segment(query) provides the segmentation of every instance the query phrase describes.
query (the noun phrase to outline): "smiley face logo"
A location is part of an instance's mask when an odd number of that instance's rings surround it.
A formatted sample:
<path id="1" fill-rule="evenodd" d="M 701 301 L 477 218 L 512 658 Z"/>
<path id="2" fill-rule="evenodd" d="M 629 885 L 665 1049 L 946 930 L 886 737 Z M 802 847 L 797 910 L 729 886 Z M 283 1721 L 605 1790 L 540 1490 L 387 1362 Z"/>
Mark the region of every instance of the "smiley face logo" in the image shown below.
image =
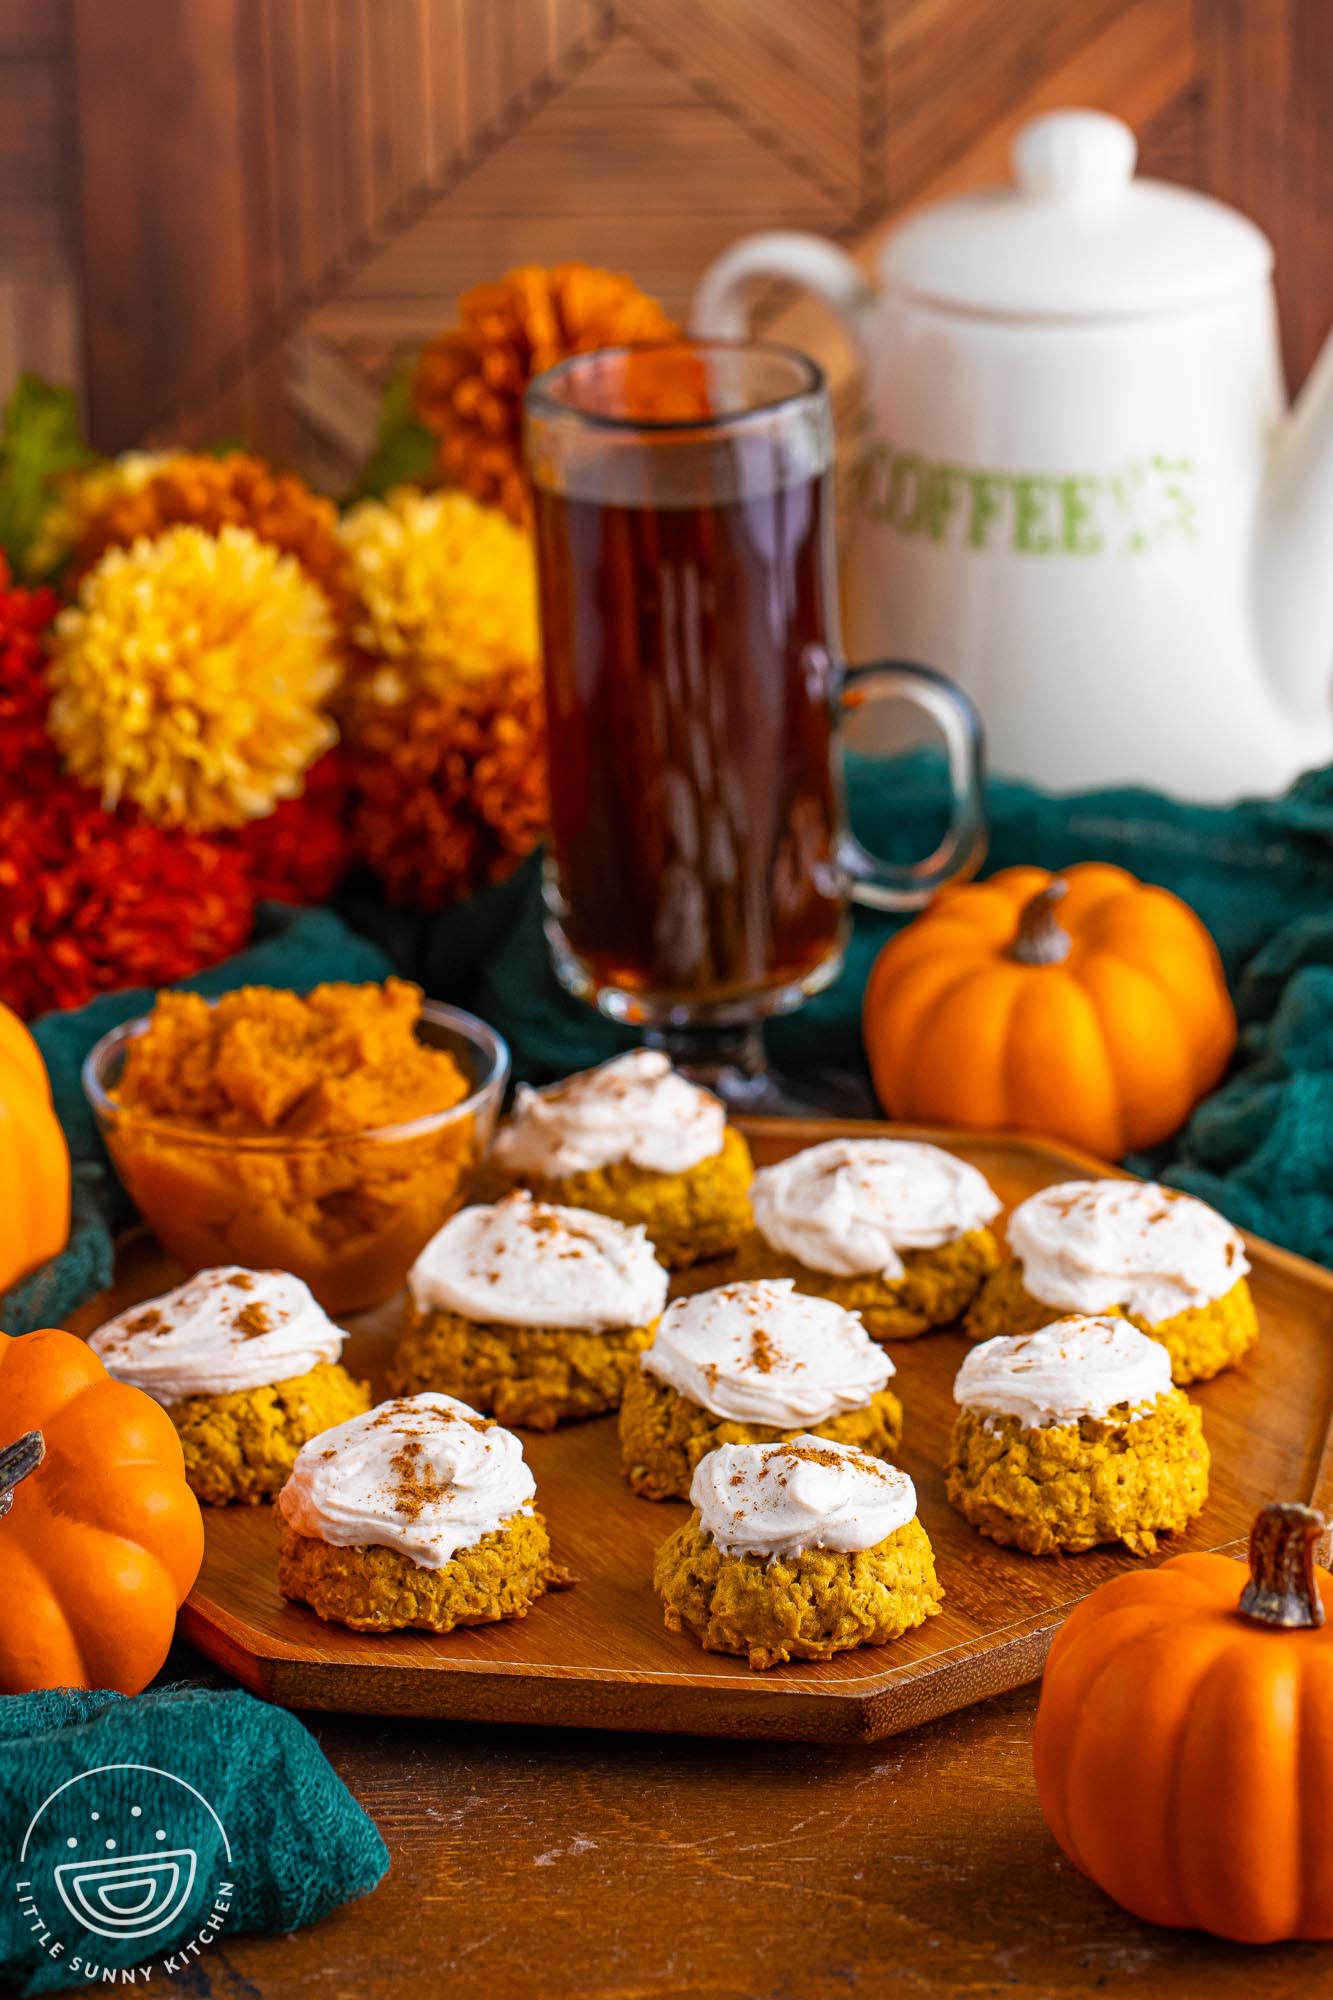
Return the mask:
<path id="1" fill-rule="evenodd" d="M 26 1864 L 40 1852 L 49 1856 L 50 1875 L 62 1904 L 79 1927 L 111 1941 L 156 1937 L 184 1917 L 197 1883 L 200 1845 L 231 1859 L 230 1843 L 215 1810 L 194 1786 L 154 1766 L 111 1765 L 77 1775 L 53 1792 L 38 1809 L 26 1833 L 20 1859 Z"/>

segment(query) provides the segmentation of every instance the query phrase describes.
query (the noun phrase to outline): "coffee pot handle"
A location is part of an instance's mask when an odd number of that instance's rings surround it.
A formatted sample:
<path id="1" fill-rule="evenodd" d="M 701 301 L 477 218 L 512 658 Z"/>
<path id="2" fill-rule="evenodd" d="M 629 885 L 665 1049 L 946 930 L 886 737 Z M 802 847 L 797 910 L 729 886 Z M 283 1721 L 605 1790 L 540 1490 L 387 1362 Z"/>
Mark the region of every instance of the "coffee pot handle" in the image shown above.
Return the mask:
<path id="1" fill-rule="evenodd" d="M 933 853 L 909 864 L 891 863 L 873 854 L 848 832 L 840 844 L 838 858 L 852 900 L 883 911 L 920 909 L 945 884 L 973 876 L 986 856 L 987 838 L 984 803 L 984 736 L 980 717 L 970 698 L 948 678 L 931 669 L 907 662 L 887 662 L 847 668 L 843 688 L 843 708 L 855 708 L 871 701 L 889 700 L 913 702 L 930 716 L 944 739 L 952 799 L 951 824 Z"/>
<path id="2" fill-rule="evenodd" d="M 690 331 L 699 337 L 739 340 L 748 334 L 748 314 L 740 293 L 747 282 L 757 278 L 779 278 L 799 285 L 821 297 L 834 311 L 850 335 L 863 366 L 870 348 L 870 319 L 878 300 L 858 265 L 841 248 L 811 233 L 796 231 L 770 231 L 746 237 L 721 254 L 699 283 L 689 315 Z"/>

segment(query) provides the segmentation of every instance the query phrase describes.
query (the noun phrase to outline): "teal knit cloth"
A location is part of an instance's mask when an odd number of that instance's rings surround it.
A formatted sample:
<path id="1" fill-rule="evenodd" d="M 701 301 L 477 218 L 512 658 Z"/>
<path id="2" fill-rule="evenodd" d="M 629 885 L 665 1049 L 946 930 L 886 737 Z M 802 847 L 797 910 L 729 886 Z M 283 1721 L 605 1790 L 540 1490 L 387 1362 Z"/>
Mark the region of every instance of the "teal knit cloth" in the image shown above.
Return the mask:
<path id="1" fill-rule="evenodd" d="M 240 1692 L 187 1686 L 157 1688 L 137 1697 L 63 1690 L 0 1699 L 0 1833 L 7 1878 L 0 1886 L 0 1989 L 26 1995 L 101 1984 L 104 1969 L 151 1967 L 150 1987 L 165 1986 L 173 1969 L 195 1972 L 188 1991 L 207 1992 L 209 1951 L 243 1932 L 288 1932 L 373 1889 L 389 1867 L 389 1855 L 374 1825 L 332 1770 L 314 1739 L 295 1717 Z"/>

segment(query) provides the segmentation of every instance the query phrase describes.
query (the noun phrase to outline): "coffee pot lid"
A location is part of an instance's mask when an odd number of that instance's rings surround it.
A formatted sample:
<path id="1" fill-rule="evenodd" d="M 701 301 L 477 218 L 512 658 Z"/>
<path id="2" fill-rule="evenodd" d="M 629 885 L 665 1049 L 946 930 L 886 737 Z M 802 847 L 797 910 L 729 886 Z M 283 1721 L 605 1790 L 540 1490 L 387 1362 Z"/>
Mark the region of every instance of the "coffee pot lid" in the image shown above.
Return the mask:
<path id="1" fill-rule="evenodd" d="M 1010 152 L 1014 183 L 944 202 L 905 222 L 890 239 L 883 254 L 884 276 L 914 294 L 950 307 L 1005 316 L 1086 318 L 1147 313 L 1193 306 L 1264 282 L 1272 268 L 1272 246 L 1257 226 L 1232 208 L 1186 187 L 1135 177 L 1137 149 L 1133 132 L 1120 120 L 1099 112 L 1069 109 L 1038 117 L 1019 129 Z"/>

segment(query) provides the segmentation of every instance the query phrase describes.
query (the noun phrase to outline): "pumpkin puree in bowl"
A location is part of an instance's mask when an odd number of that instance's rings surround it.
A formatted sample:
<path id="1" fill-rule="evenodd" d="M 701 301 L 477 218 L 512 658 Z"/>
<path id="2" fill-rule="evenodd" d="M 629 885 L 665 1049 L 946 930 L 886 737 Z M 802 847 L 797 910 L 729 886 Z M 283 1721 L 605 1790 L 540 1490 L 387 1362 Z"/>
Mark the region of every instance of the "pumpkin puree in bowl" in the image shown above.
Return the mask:
<path id="1" fill-rule="evenodd" d="M 382 985 L 327 984 L 305 995 L 251 986 L 210 1001 L 192 993 L 160 994 L 143 1032 L 129 1042 L 104 1134 L 118 1172 L 141 1211 L 172 1254 L 191 1269 L 230 1263 L 290 1270 L 305 1279 L 327 1311 L 346 1312 L 383 1300 L 394 1291 L 420 1248 L 457 1206 L 487 1138 L 470 1111 L 449 1115 L 470 1096 L 470 1084 L 450 1052 L 418 1040 L 422 995 L 411 983 L 390 979 Z"/>

